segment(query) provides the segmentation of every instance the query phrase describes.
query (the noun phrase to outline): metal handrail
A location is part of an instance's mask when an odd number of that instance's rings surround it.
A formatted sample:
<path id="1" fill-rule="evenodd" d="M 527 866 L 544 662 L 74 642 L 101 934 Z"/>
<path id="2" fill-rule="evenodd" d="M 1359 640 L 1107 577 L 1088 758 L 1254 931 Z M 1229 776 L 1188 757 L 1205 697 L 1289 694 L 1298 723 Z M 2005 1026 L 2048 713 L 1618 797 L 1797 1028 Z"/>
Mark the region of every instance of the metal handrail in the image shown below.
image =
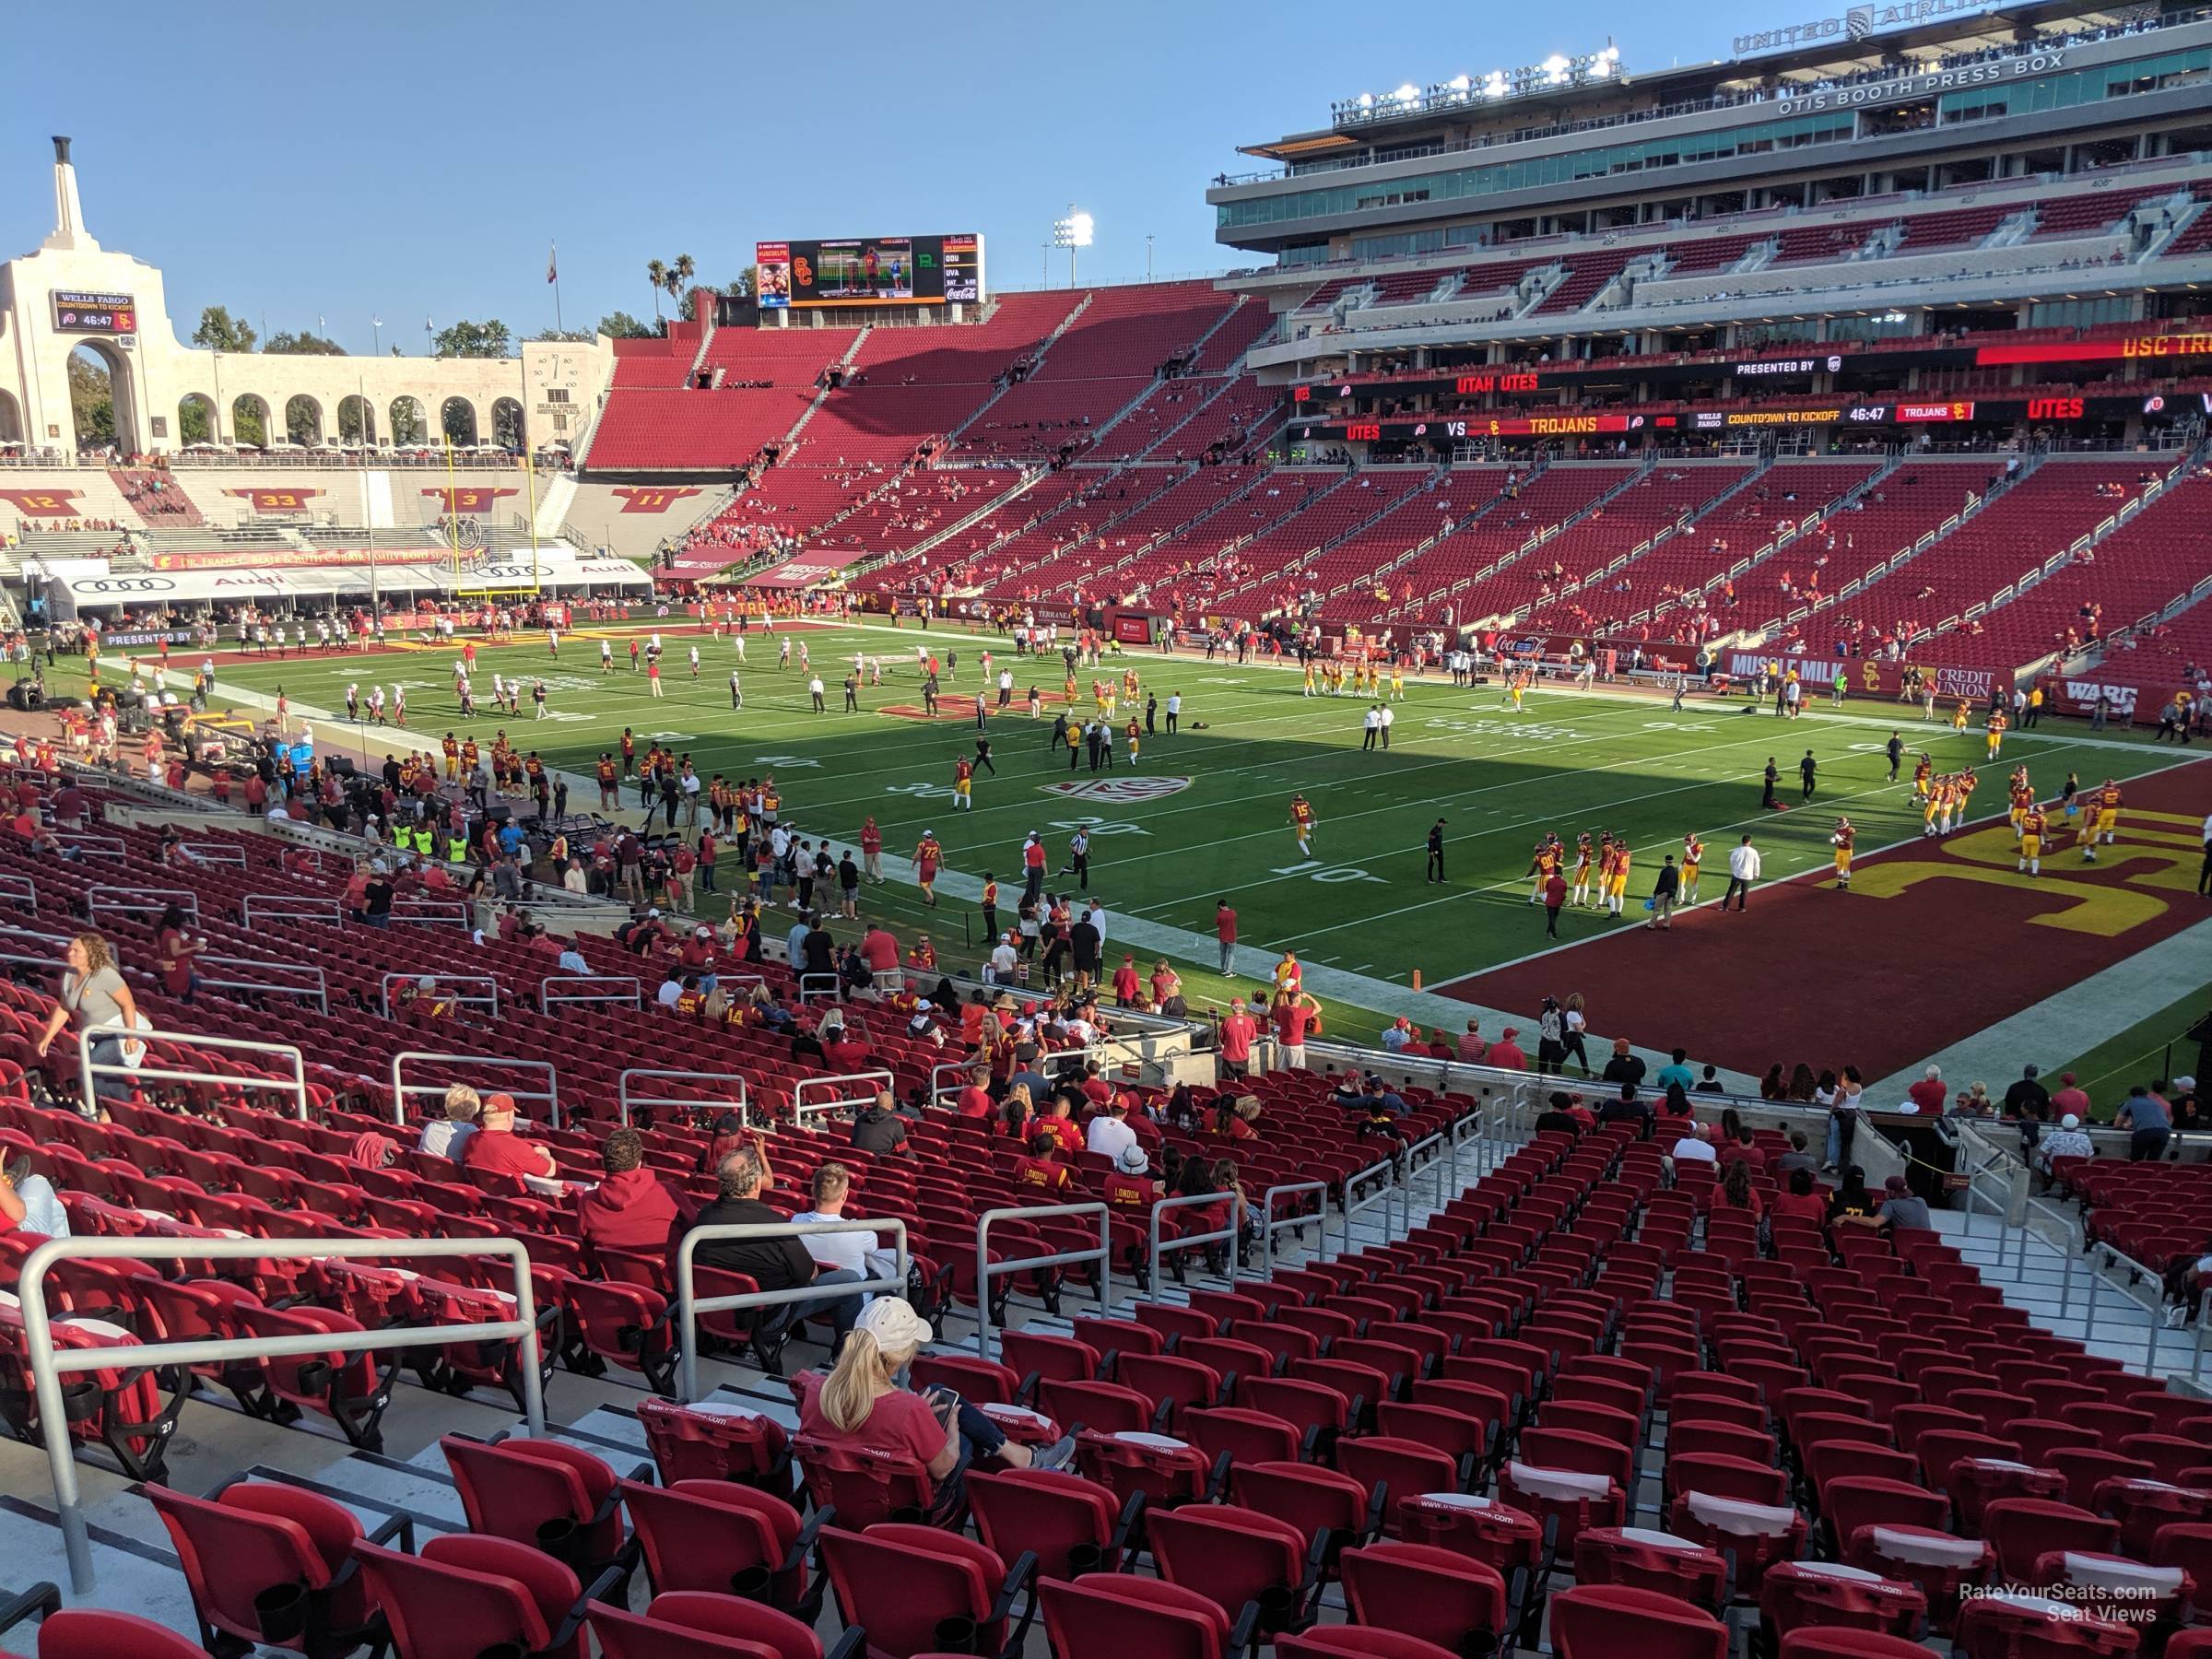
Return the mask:
<path id="1" fill-rule="evenodd" d="M 250 928 L 264 921 L 306 921 L 339 924 L 344 920 L 339 900 L 335 899 L 304 895 L 273 894 L 252 894 L 244 897 L 241 902 L 241 920 Z"/>
<path id="2" fill-rule="evenodd" d="M 37 887 L 29 876 L 14 872 L 0 872 L 0 902 L 13 902 L 35 912 L 38 900 Z"/>
<path id="3" fill-rule="evenodd" d="M 1262 1197 L 1261 1243 L 1262 1251 L 1261 1277 L 1272 1278 L 1275 1266 L 1275 1240 L 1277 1232 L 1301 1230 L 1310 1222 L 1317 1223 L 1319 1230 L 1317 1260 L 1328 1260 L 1327 1237 L 1329 1217 L 1327 1204 L 1328 1184 L 1324 1180 L 1276 1185 L 1265 1190 Z M 1320 1195 L 1314 1214 L 1277 1218 L 1275 1213 L 1277 1199 L 1310 1192 Z M 1339 1253 L 1349 1253 L 1348 1222 L 1341 1225 Z"/>
<path id="4" fill-rule="evenodd" d="M 300 1119 L 310 1115 L 302 1051 L 290 1044 L 218 1037 L 157 1028 L 129 1028 L 110 1024 L 89 1027 L 79 1034 L 80 1088 L 88 1111 L 96 1099 L 95 1075 L 111 1075 L 156 1081 L 172 1081 L 266 1089 L 280 1088 L 295 1096 Z M 146 1042 L 163 1041 L 276 1056 L 288 1061 L 292 1075 L 289 1079 L 256 1077 L 226 1073 L 191 1072 L 94 1061 L 90 1052 L 95 1041 L 110 1038 Z"/>
<path id="5" fill-rule="evenodd" d="M 1101 1201 L 990 1209 L 977 1220 L 976 1253 L 978 1317 L 977 1351 L 981 1359 L 992 1359 L 991 1279 L 1006 1274 L 1095 1261 L 1099 1264 L 1097 1288 L 1100 1314 L 1106 1313 L 1112 1306 L 1111 1207 Z M 1059 1253 L 998 1263 L 988 1260 L 988 1234 L 994 1222 L 1091 1215 L 1098 1218 L 1100 1245 L 1094 1250 Z"/>
<path id="6" fill-rule="evenodd" d="M 1384 1230 L 1386 1241 L 1391 1230 L 1389 1206 L 1399 1194 L 1394 1159 L 1386 1159 L 1346 1177 L 1343 1182 L 1343 1201 L 1341 1209 L 1346 1244 L 1349 1249 L 1350 1229 L 1353 1218 L 1379 1203 L 1385 1206 Z M 1355 1200 L 1353 1194 L 1354 1185 L 1378 1173 L 1387 1178 L 1379 1189 L 1366 1197 Z"/>
<path id="7" fill-rule="evenodd" d="M 679 1403 L 697 1399 L 697 1320 L 700 1314 L 738 1311 L 829 1300 L 850 1295 L 906 1294 L 909 1260 L 907 1226 L 897 1218 L 852 1218 L 818 1222 L 762 1224 L 736 1223 L 696 1226 L 683 1235 L 678 1246 L 676 1271 L 679 1349 L 677 1386 Z M 873 1237 L 888 1228 L 893 1233 L 897 1256 L 895 1278 L 865 1278 L 853 1283 L 745 1293 L 700 1300 L 694 1291 L 694 1257 L 699 1244 L 723 1240 L 759 1240 L 865 1232 Z"/>
<path id="8" fill-rule="evenodd" d="M 443 1094 L 452 1084 L 408 1084 L 403 1081 L 403 1068 L 407 1062 L 459 1065 L 543 1073 L 547 1087 L 541 1090 L 509 1088 L 503 1090 L 519 1102 L 537 1100 L 546 1102 L 548 1125 L 556 1131 L 565 1126 L 558 1092 L 558 1075 L 554 1065 L 546 1061 L 480 1054 L 403 1050 L 392 1055 L 391 1065 L 394 1124 L 406 1126 L 406 1100 L 409 1095 Z"/>
<path id="9" fill-rule="evenodd" d="M 426 973 L 399 971 L 383 973 L 380 981 L 380 1000 L 382 1015 L 388 1019 L 393 1018 L 392 990 L 395 982 L 404 982 L 418 985 L 427 978 L 435 988 L 476 986 L 489 987 L 488 992 L 458 992 L 445 998 L 448 1002 L 484 1007 L 496 1018 L 500 1006 L 500 982 L 494 975 L 437 972 Z"/>
<path id="10" fill-rule="evenodd" d="M 1152 1205 L 1148 1221 L 1148 1264 L 1152 1294 L 1157 1295 L 1160 1285 L 1162 1259 L 1167 1254 L 1211 1244 L 1228 1243 L 1226 1277 L 1233 1288 L 1237 1276 L 1235 1199 L 1233 1192 L 1186 1195 L 1162 1198 Z M 1230 1225 L 1225 1230 L 1206 1234 L 1179 1236 L 1172 1240 L 1162 1240 L 1161 1217 L 1166 1210 L 1225 1202 L 1230 1206 Z"/>
<path id="11" fill-rule="evenodd" d="M 121 838 L 85 831 L 55 830 L 54 835 L 64 847 L 65 853 L 74 853 L 79 858 L 94 857 L 112 859 L 118 863 L 127 862 L 127 852 Z"/>
<path id="12" fill-rule="evenodd" d="M 798 990 L 802 1003 L 818 998 L 838 999 L 842 990 L 842 980 L 836 973 L 801 973 L 798 977 Z"/>
<path id="13" fill-rule="evenodd" d="M 619 1075 L 618 1085 L 618 1106 L 620 1122 L 629 1124 L 633 1107 L 673 1108 L 694 1111 L 701 1107 L 735 1110 L 744 1126 L 750 1128 L 748 1080 L 742 1075 L 657 1068 L 628 1068 Z M 698 1097 L 646 1096 L 632 1093 L 631 1079 L 657 1079 L 707 1083 L 720 1087 L 735 1084 L 735 1095 L 701 1098 Z"/>
<path id="14" fill-rule="evenodd" d="M 793 1087 L 793 1120 L 795 1127 L 806 1127 L 809 1114 L 817 1116 L 828 1115 L 846 1108 L 857 1108 L 872 1102 L 879 1090 L 895 1088 L 895 1077 L 888 1069 L 874 1069 L 855 1073 L 799 1079 Z M 811 1101 L 806 1097 L 809 1090 L 848 1084 L 870 1084 L 867 1094 L 850 1096 L 841 1094 L 826 1100 Z"/>
<path id="15" fill-rule="evenodd" d="M 88 888 L 84 895 L 88 919 L 97 925 L 106 910 L 128 914 L 148 912 L 160 913 L 172 903 L 182 909 L 195 927 L 200 918 L 197 894 L 191 889 L 149 888 L 134 889 L 97 885 Z"/>
<path id="16" fill-rule="evenodd" d="M 237 990 L 257 994 L 296 996 L 313 1000 L 324 1014 L 328 1014 L 327 982 L 323 969 L 302 964 L 282 964 L 244 958 L 202 954 L 189 959 L 200 986 L 210 989 Z M 312 983 L 286 983 L 267 979 L 223 979 L 198 972 L 202 965 L 252 970 L 265 975 L 298 975 L 312 980 Z"/>
<path id="17" fill-rule="evenodd" d="M 1453 1177 L 1453 1188 L 1456 1190 L 1457 1146 L 1448 1126 L 1406 1147 L 1404 1152 L 1404 1174 L 1399 1182 L 1401 1229 L 1410 1230 L 1411 1189 L 1416 1174 L 1425 1171 L 1434 1173 L 1435 1207 L 1441 1209 L 1450 1197 L 1444 1182 L 1447 1172 Z M 1416 1157 L 1430 1148 L 1443 1148 L 1440 1155 L 1428 1159 L 1417 1171 Z"/>
<path id="18" fill-rule="evenodd" d="M 19 1310 L 53 1486 L 55 1512 L 62 1531 L 74 1594 L 84 1596 L 95 1589 L 93 1559 L 76 1481 L 73 1443 L 61 1380 L 64 1373 L 115 1369 L 120 1352 L 127 1352 L 131 1365 L 158 1369 L 253 1359 L 358 1353 L 476 1342 L 519 1341 L 524 1418 L 529 1435 L 543 1437 L 545 1422 L 534 1292 L 527 1253 L 516 1239 L 359 1239 L 298 1240 L 138 1237 L 52 1239 L 33 1251 L 20 1268 Z M 296 1336 L 178 1342 L 56 1351 L 42 1288 L 50 1267 L 59 1260 L 310 1260 L 327 1257 L 468 1257 L 503 1255 L 513 1265 L 515 1319 L 495 1323 L 310 1333 Z"/>
<path id="19" fill-rule="evenodd" d="M 929 1103 L 934 1107 L 942 1108 L 947 1103 L 947 1097 L 957 1098 L 966 1086 L 966 1081 L 977 1068 L 973 1060 L 937 1064 L 932 1066 L 930 1074 Z M 949 1072 L 960 1080 L 948 1089 L 940 1083 L 940 1077 Z"/>
<path id="20" fill-rule="evenodd" d="M 642 1009 L 641 982 L 634 976 L 584 974 L 550 976 L 541 979 L 538 990 L 539 1012 L 551 1016 L 559 1006 L 584 1004 L 627 1004 L 634 1009 Z M 627 990 L 584 990 L 586 986 L 627 987 Z"/>

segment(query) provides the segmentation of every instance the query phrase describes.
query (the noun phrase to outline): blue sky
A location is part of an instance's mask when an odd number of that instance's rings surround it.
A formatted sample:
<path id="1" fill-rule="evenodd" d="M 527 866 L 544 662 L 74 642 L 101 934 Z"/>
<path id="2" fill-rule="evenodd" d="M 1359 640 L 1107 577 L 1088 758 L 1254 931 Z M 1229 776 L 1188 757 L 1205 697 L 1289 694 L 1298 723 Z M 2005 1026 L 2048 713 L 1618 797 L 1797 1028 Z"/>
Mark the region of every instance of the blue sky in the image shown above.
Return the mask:
<path id="1" fill-rule="evenodd" d="M 1248 162 L 1234 146 L 1325 123 L 1331 99 L 1618 44 L 1630 69 L 1712 57 L 1773 9 L 1735 0 L 1669 16 L 1608 0 L 1570 8 L 1417 6 L 1390 16 L 1299 0 L 1261 7 L 1135 0 L 1112 7 L 1043 4 L 787 6 L 488 4 L 395 0 L 367 10 L 250 1 L 214 12 L 127 1 L 103 12 L 97 42 L 69 6 L 18 7 L 8 25 L 12 96 L 0 103 L 0 258 L 32 250 L 51 226 L 49 134 L 74 135 L 88 224 L 103 243 L 162 266 L 181 334 L 218 300 L 268 330 L 314 328 L 361 352 L 381 312 L 384 344 L 423 349 L 422 321 L 499 315 L 521 335 L 554 323 L 544 261 L 558 239 L 564 320 L 575 328 L 618 307 L 651 318 L 645 261 L 689 252 L 702 278 L 726 281 L 763 238 L 982 230 L 993 286 L 1036 286 L 1051 222 L 1073 202 L 1095 215 L 1099 237 L 1079 275 L 1142 276 L 1148 233 L 1159 275 L 1235 264 L 1213 242 L 1205 182 Z"/>

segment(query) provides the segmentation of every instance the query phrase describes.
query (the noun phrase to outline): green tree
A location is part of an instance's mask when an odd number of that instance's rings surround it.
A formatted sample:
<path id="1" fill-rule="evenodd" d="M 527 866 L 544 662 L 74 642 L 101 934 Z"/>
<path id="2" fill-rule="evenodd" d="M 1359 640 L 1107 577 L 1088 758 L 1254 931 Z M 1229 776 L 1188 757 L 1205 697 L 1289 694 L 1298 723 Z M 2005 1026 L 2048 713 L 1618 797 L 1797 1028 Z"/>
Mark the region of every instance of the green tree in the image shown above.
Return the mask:
<path id="1" fill-rule="evenodd" d="M 208 441 L 212 439 L 207 406 L 196 398 L 188 398 L 180 403 L 178 429 L 180 443 L 186 444 Z"/>
<path id="2" fill-rule="evenodd" d="M 589 343 L 594 337 L 593 333 L 582 331 L 564 331 L 547 328 L 527 337 L 526 343 Z"/>
<path id="3" fill-rule="evenodd" d="M 267 436 L 261 405 L 256 401 L 241 400 L 234 405 L 232 421 L 234 441 L 240 444 L 266 445 Z"/>
<path id="4" fill-rule="evenodd" d="M 425 441 L 425 425 L 418 402 L 411 396 L 403 395 L 394 399 L 389 409 L 389 427 L 394 443 L 404 445 L 416 445 Z"/>
<path id="5" fill-rule="evenodd" d="M 254 350 L 257 337 L 255 330 L 241 319 L 234 319 L 225 306 L 218 304 L 204 308 L 198 325 L 192 336 L 192 343 L 200 348 L 234 353 L 249 353 Z"/>
<path id="6" fill-rule="evenodd" d="M 624 311 L 617 311 L 602 317 L 597 325 L 597 333 L 614 338 L 635 338 L 651 337 L 656 333 L 655 329 Z"/>
<path id="7" fill-rule="evenodd" d="M 345 348 L 334 341 L 302 330 L 296 333 L 281 331 L 270 336 L 263 348 L 266 354 L 341 356 L 347 355 Z"/>
<path id="8" fill-rule="evenodd" d="M 495 318 L 480 323 L 462 320 L 438 332 L 434 341 L 434 354 L 440 358 L 504 358 L 512 355 L 512 339 L 507 325 Z"/>
<path id="9" fill-rule="evenodd" d="M 67 373 L 74 424 L 80 449 L 114 442 L 115 430 L 111 378 L 108 371 L 79 353 L 68 359 Z"/>
<path id="10" fill-rule="evenodd" d="M 653 290 L 656 322 L 662 318 L 661 300 L 668 287 L 668 268 L 665 263 L 656 257 L 648 261 L 646 268 L 649 283 Z"/>

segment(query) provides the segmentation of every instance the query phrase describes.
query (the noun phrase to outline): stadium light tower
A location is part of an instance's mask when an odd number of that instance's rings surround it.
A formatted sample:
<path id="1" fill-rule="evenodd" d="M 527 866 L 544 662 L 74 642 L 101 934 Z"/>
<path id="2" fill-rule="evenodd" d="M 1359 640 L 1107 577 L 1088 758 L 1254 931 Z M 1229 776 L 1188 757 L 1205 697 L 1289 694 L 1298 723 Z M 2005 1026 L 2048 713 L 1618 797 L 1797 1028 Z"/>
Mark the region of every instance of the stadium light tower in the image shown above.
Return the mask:
<path id="1" fill-rule="evenodd" d="M 1070 257 L 1070 282 L 1072 289 L 1077 280 L 1077 251 L 1092 245 L 1094 238 L 1094 218 L 1088 213 L 1079 211 L 1071 204 L 1066 217 L 1053 223 L 1053 247 L 1066 249 Z"/>

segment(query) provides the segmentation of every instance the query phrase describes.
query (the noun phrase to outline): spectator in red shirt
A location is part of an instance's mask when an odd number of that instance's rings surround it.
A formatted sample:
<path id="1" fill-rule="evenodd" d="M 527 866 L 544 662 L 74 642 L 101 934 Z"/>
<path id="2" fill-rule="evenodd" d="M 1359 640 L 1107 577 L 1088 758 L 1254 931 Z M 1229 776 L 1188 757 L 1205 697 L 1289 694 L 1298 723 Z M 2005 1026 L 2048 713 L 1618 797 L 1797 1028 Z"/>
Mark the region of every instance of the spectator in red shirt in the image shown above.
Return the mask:
<path id="1" fill-rule="evenodd" d="M 660 1251 L 666 1245 L 680 1213 L 675 1196 L 654 1173 L 643 1167 L 643 1138 L 636 1130 L 623 1126 L 611 1132 L 602 1147 L 603 1178 L 597 1186 L 581 1194 L 577 1207 L 579 1235 L 594 1249 Z"/>
<path id="2" fill-rule="evenodd" d="M 1471 1018 L 1467 1021 L 1465 1032 L 1458 1039 L 1457 1058 L 1463 1062 L 1472 1064 L 1482 1064 L 1490 1045 L 1479 1036 L 1479 1019 Z"/>
<path id="3" fill-rule="evenodd" d="M 870 1055 L 865 1030 L 855 1035 L 855 1021 L 847 1018 L 822 1034 L 825 1039 L 823 1046 L 825 1060 L 835 1074 L 850 1076 L 860 1071 Z"/>
<path id="4" fill-rule="evenodd" d="M 1237 913 L 1229 904 L 1226 898 L 1218 900 L 1216 922 L 1218 940 L 1219 944 L 1219 969 L 1224 976 L 1233 976 L 1237 936 Z"/>
<path id="5" fill-rule="evenodd" d="M 1512 1041 L 1518 1034 L 1518 1029 L 1510 1026 L 1502 1030 L 1500 1041 L 1488 1049 L 1486 1064 L 1494 1067 L 1517 1070 L 1526 1069 L 1527 1062 L 1525 1053 Z"/>
<path id="6" fill-rule="evenodd" d="M 1071 1116 L 1069 1100 L 1064 1094 L 1053 1097 L 1050 1109 L 1038 1122 L 1037 1130 L 1053 1135 L 1059 1151 L 1071 1155 L 1085 1148 L 1086 1139 L 1083 1130 Z"/>
<path id="7" fill-rule="evenodd" d="M 1769 1206 L 1770 1213 L 1774 1218 L 1795 1218 L 1825 1222 L 1828 1206 L 1827 1196 L 1816 1190 L 1812 1171 L 1798 1167 L 1790 1172 L 1788 1190 L 1773 1196 Z"/>
<path id="8" fill-rule="evenodd" d="M 1118 1207 L 1148 1209 L 1160 1194 L 1159 1184 L 1150 1177 L 1148 1156 L 1141 1147 L 1133 1144 L 1124 1148 L 1117 1159 L 1115 1167 L 1102 1183 L 1101 1194 L 1108 1205 Z"/>
<path id="9" fill-rule="evenodd" d="M 900 950 L 897 939 L 878 924 L 872 924 L 864 935 L 860 947 L 862 956 L 873 973 L 895 978 L 900 965 Z"/>
<path id="10" fill-rule="evenodd" d="M 1257 1033 L 1257 1025 L 1248 1013 L 1241 998 L 1232 999 L 1230 1014 L 1218 1020 L 1218 1047 L 1223 1078 L 1241 1078 L 1249 1076 L 1252 1046 Z"/>
<path id="11" fill-rule="evenodd" d="M 1065 1191 L 1072 1182 L 1068 1167 L 1055 1160 L 1061 1142 L 1048 1128 L 1040 1127 L 1029 1142 L 1029 1155 L 1018 1159 L 1014 1167 L 1014 1179 L 1018 1184 L 1036 1187 L 1055 1194 Z"/>
<path id="12" fill-rule="evenodd" d="M 971 1071 L 968 1086 L 960 1090 L 956 1100 L 956 1113 L 963 1119 L 987 1119 L 995 1108 L 988 1088 L 991 1075 L 987 1066 L 977 1066 Z"/>
<path id="13" fill-rule="evenodd" d="M 465 1142 L 463 1161 L 467 1170 L 553 1180 L 558 1170 L 549 1149 L 515 1135 L 516 1105 L 511 1095 L 501 1092 L 484 1099 L 477 1131 Z"/>
<path id="14" fill-rule="evenodd" d="M 1306 1065 L 1305 1042 L 1319 1006 L 1313 999 L 1301 994 L 1285 990 L 1277 996 L 1270 1010 L 1270 1017 L 1280 1049 L 1283 1065 L 1293 1069 L 1303 1069 Z"/>
<path id="15" fill-rule="evenodd" d="M 2050 1111 L 2053 1118 L 2071 1114 L 2083 1121 L 2088 1122 L 2090 1103 L 2088 1094 L 2078 1088 L 2076 1075 L 2070 1071 L 2060 1075 L 2061 1088 L 2051 1097 Z"/>
<path id="16" fill-rule="evenodd" d="M 1123 963 L 1113 975 L 1113 989 L 1118 1007 L 1134 1007 L 1139 997 L 1141 983 L 1134 955 L 1125 955 Z"/>
<path id="17" fill-rule="evenodd" d="M 1923 1077 L 1909 1087 L 1906 1092 L 1922 1114 L 1932 1116 L 1941 1115 L 1948 1102 L 1948 1092 L 1942 1081 L 1942 1074 L 1939 1065 L 1931 1064 L 1926 1067 Z"/>

